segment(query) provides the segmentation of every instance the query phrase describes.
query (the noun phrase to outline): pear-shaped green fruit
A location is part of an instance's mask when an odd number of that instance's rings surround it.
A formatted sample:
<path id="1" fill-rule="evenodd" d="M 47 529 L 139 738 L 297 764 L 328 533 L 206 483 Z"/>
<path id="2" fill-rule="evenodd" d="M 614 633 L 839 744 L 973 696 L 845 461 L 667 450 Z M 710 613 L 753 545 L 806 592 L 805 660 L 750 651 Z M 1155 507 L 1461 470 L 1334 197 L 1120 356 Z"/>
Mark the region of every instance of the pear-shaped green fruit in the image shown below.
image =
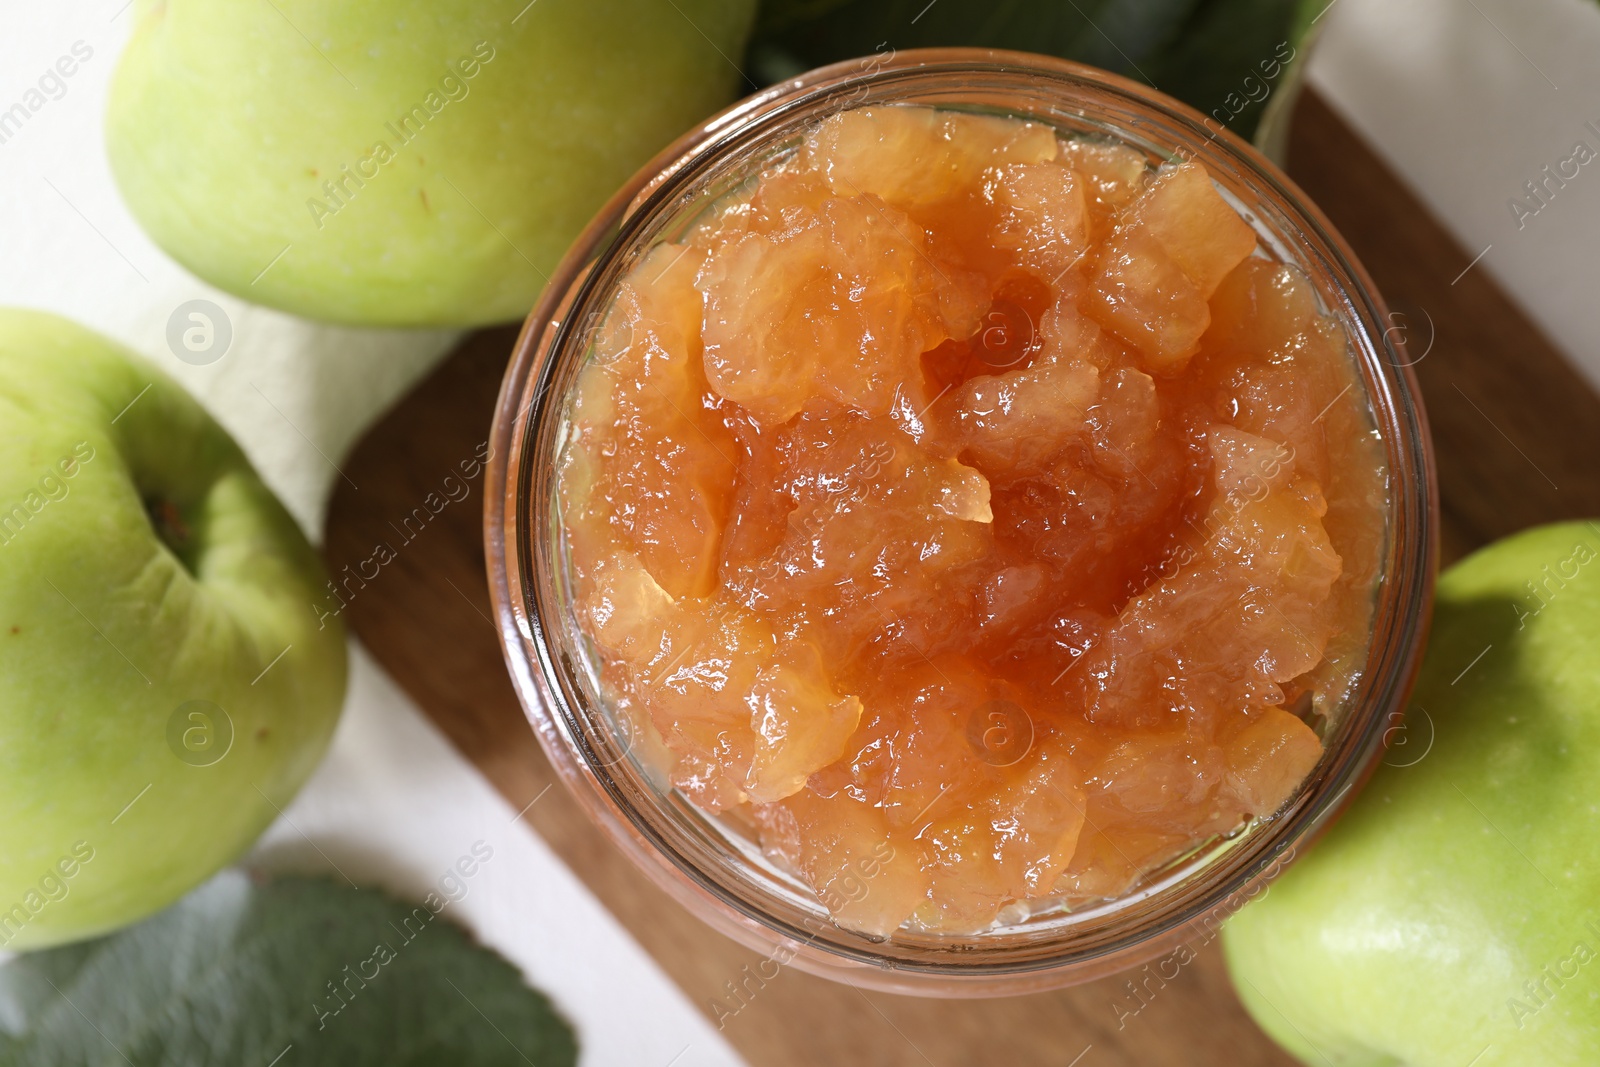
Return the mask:
<path id="1" fill-rule="evenodd" d="M 240 855 L 289 802 L 326 749 L 342 704 L 347 650 L 337 618 L 327 613 L 324 571 L 305 537 L 226 432 L 180 386 L 111 342 L 56 316 L 0 308 L 0 949 L 32 948 L 94 935 L 158 911 Z"/>
<path id="2" fill-rule="evenodd" d="M 157 243 L 200 277 L 244 298 L 315 318 L 356 324 L 473 325 L 522 317 L 566 248 L 608 197 L 655 152 L 727 101 L 741 82 L 735 65 L 754 14 L 751 0 L 138 0 L 137 26 L 114 78 L 106 123 L 111 169 L 131 209 Z"/>
<path id="3" fill-rule="evenodd" d="M 1405 725 L 1373 781 L 1327 837 L 1227 926 L 1223 940 L 1236 988 L 1258 1023 L 1308 1065 L 1433 1067 L 1589 1067 L 1600 1062 L 1600 527 L 1576 521 L 1527 531 L 1478 552 L 1441 576 L 1430 644 Z"/>

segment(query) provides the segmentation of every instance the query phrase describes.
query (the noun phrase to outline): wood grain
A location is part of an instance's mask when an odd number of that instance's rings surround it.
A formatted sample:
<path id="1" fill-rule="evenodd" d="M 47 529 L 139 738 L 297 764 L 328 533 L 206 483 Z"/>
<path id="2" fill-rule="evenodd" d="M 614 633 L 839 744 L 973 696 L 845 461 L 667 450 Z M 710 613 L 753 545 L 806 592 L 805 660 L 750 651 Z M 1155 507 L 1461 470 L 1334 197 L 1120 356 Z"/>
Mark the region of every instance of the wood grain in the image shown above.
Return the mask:
<path id="1" fill-rule="evenodd" d="M 787 969 L 763 985 L 746 978 L 760 958 L 709 930 L 650 884 L 589 823 L 554 779 L 511 690 L 491 624 L 481 544 L 481 478 L 466 499 L 437 507 L 444 481 L 485 442 L 495 396 L 516 331 L 508 328 L 476 333 L 360 443 L 344 466 L 354 485 L 340 484 L 331 506 L 325 553 L 334 572 L 371 556 L 379 541 L 395 546 L 398 555 L 348 603 L 345 619 L 378 661 L 517 809 L 534 802 L 525 817 L 755 1067 L 832 1063 L 949 1066 L 974 1063 L 1098 1067 L 1141 1064 L 1289 1065 L 1293 1062 L 1254 1028 L 1231 993 L 1216 945 L 1198 946 L 1195 961 L 1163 977 L 1152 969 L 1050 994 L 969 1002 L 932 1001 L 857 991 Z M 1600 511 L 1600 475 L 1592 461 L 1600 429 L 1600 401 L 1480 269 L 1453 280 L 1471 259 L 1320 99 L 1305 95 L 1291 147 L 1291 171 L 1343 231 L 1394 306 L 1414 320 L 1432 320 L 1433 345 L 1417 368 L 1439 445 L 1447 554 L 1455 554 L 1527 524 Z M 1411 343 L 1419 354 L 1422 337 L 1413 321 Z"/>

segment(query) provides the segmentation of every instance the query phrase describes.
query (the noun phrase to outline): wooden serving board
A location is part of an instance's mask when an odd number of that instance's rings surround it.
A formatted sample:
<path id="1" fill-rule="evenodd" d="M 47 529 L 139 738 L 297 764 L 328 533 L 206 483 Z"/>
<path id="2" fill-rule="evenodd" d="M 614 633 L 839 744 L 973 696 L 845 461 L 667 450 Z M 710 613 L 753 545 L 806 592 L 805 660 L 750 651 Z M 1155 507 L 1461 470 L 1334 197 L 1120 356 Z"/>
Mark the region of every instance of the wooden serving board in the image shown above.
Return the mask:
<path id="1" fill-rule="evenodd" d="M 1101 1067 L 1160 1064 L 1249 1066 L 1293 1063 L 1254 1027 L 1232 994 L 1216 944 L 1197 946 L 1195 959 L 1179 970 L 1136 972 L 1069 990 L 1016 998 L 955 1002 L 866 993 L 786 969 L 741 1006 L 727 992 L 759 958 L 710 930 L 649 883 L 588 821 L 555 778 L 524 718 L 505 671 L 490 616 L 482 546 L 480 485 L 473 484 L 473 506 L 445 508 L 350 604 L 344 616 L 370 652 L 516 809 L 534 802 L 524 816 L 755 1067 L 843 1063 L 945 1066 L 983 1064 Z M 1437 445 L 1445 560 L 1527 525 L 1600 511 L 1600 399 L 1480 268 L 1451 240 L 1421 204 L 1321 100 L 1308 92 L 1298 107 L 1289 171 L 1341 229 L 1406 327 Z M 325 553 L 332 571 L 368 558 L 379 541 L 395 542 L 398 525 L 483 445 L 515 329 L 476 333 L 362 440 L 349 459 L 331 506 Z"/>

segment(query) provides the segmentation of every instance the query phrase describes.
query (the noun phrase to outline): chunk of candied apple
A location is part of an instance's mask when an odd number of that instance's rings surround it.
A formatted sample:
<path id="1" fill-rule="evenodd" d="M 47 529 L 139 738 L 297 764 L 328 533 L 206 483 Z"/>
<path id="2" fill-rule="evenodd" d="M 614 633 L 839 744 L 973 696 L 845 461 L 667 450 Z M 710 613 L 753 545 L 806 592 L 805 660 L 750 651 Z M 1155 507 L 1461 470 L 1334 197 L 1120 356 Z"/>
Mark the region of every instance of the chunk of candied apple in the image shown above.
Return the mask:
<path id="1" fill-rule="evenodd" d="M 1101 468 L 1127 478 L 1149 479 L 1157 436 L 1161 428 L 1160 400 L 1154 379 L 1133 367 L 1121 366 L 1113 372 L 1100 391 L 1090 415 L 1095 432 L 1094 441 L 1097 462 Z"/>
<path id="2" fill-rule="evenodd" d="M 1104 374 L 1123 366 L 1134 364 L 1138 360 L 1125 344 L 1083 311 L 1089 300 L 1088 283 L 1074 271 L 1067 275 L 1056 288 L 1056 298 L 1038 317 L 1039 358 L 1068 362 L 1086 362 Z"/>
<path id="3" fill-rule="evenodd" d="M 1101 249 L 1095 273 L 1083 303 L 1085 313 L 1132 345 L 1143 358 L 1144 369 L 1153 374 L 1170 376 L 1182 371 L 1199 346 L 1200 339 L 1210 325 L 1210 311 L 1198 288 L 1154 237 L 1139 226 L 1119 227 Z"/>
<path id="4" fill-rule="evenodd" d="M 990 234 L 993 245 L 1010 253 L 1013 261 L 1055 284 L 1063 273 L 1083 258 L 1088 248 L 1088 220 L 1083 181 L 1076 172 L 1056 162 L 1031 164 L 1017 163 L 994 168 L 986 174 L 983 189 L 985 199 L 994 207 L 999 217 Z"/>
<path id="5" fill-rule="evenodd" d="M 594 579 L 593 589 L 587 601 L 589 631 L 603 649 L 629 660 L 643 662 L 657 649 L 664 630 L 675 622 L 675 600 L 654 579 L 643 565 L 633 556 L 621 552 Z"/>
<path id="6" fill-rule="evenodd" d="M 1280 442 L 1255 435 L 1225 424 L 1215 424 L 1206 430 L 1206 444 L 1212 461 L 1212 481 L 1221 502 L 1236 511 L 1248 501 L 1257 501 L 1286 482 L 1295 466 L 1295 452 Z"/>
<path id="7" fill-rule="evenodd" d="M 862 705 L 858 696 L 838 696 L 830 686 L 818 651 L 812 643 L 798 639 L 780 645 L 775 662 L 761 666 L 747 700 L 751 710 L 751 727 L 756 739 L 747 792 L 753 803 L 771 803 L 801 790 L 810 775 L 840 758 L 861 717 Z"/>
<path id="8" fill-rule="evenodd" d="M 756 692 L 761 667 L 774 661 L 777 643 L 769 623 L 735 604 L 703 602 L 681 606 L 645 659 L 631 662 L 627 673 L 634 690 L 668 749 L 678 758 L 672 772 L 672 783 L 700 804 L 715 812 L 744 802 L 757 740 L 752 725 L 751 693 Z"/>
<path id="9" fill-rule="evenodd" d="M 989 484 L 977 470 L 924 449 L 883 420 L 848 419 L 805 412 L 786 431 L 781 478 L 793 503 L 780 540 L 768 556 L 746 560 L 728 580 L 746 596 L 760 595 L 768 610 L 786 614 L 829 613 L 827 655 L 851 648 L 863 635 L 880 631 L 885 624 L 871 604 L 894 589 L 915 597 L 918 586 L 932 587 L 952 569 L 983 557 L 992 540 Z"/>
<path id="10" fill-rule="evenodd" d="M 1186 162 L 1162 175 L 1129 207 L 1101 253 L 1086 311 L 1140 350 L 1151 373 L 1175 373 L 1195 354 L 1212 318 L 1206 301 L 1218 285 L 1255 247 L 1255 234 L 1221 197 L 1202 167 Z"/>
<path id="11" fill-rule="evenodd" d="M 1082 669 L 1088 712 L 1093 721 L 1144 724 L 1160 721 L 1162 708 L 1178 711 L 1225 707 L 1244 709 L 1275 704 L 1284 699 L 1280 685 L 1310 669 L 1321 659 L 1333 625 L 1325 606 L 1342 565 L 1320 521 L 1326 507 L 1312 484 L 1295 475 L 1293 457 L 1280 443 L 1217 426 L 1208 432 L 1213 460 L 1212 504 L 1167 575 L 1128 602 Z"/>
<path id="12" fill-rule="evenodd" d="M 850 110 L 827 118 L 809 139 L 802 155 L 805 162 L 825 175 L 835 193 L 846 196 L 870 195 L 912 214 L 963 194 L 977 185 L 988 167 L 1011 163 L 1036 163 L 1055 159 L 1059 147 L 1051 128 L 1035 123 L 928 108 L 891 105 Z"/>
<path id="13" fill-rule="evenodd" d="M 933 874 L 927 900 L 915 913 L 919 926 L 944 932 L 977 932 L 991 927 L 1001 909 L 1010 902 L 1047 895 L 1071 859 L 1085 820 L 1085 802 L 1070 764 L 1057 752 L 1042 748 L 1027 758 L 1027 767 L 978 802 L 944 815 L 919 835 Z"/>
<path id="14" fill-rule="evenodd" d="M 958 520 L 988 524 L 993 521 L 990 486 L 986 478 L 977 470 L 965 466 L 954 460 L 947 460 L 942 478 L 937 483 L 938 495 L 933 504 L 938 510 Z"/>
<path id="15" fill-rule="evenodd" d="M 1140 198 L 1133 209 L 1137 225 L 1156 240 L 1176 265 L 1194 284 L 1202 298 L 1209 299 L 1223 278 L 1251 254 L 1257 244 L 1254 231 L 1220 195 L 1205 169 L 1188 161 L 1161 175 Z"/>
<path id="16" fill-rule="evenodd" d="M 827 326 L 811 322 L 807 306 L 829 299 L 843 281 L 828 262 L 831 251 L 827 235 L 814 226 L 785 240 L 752 233 L 731 240 L 712 263 L 701 283 L 706 300 L 705 371 L 709 384 L 720 395 L 752 411 L 766 423 L 782 423 L 800 410 L 811 395 L 817 368 L 818 339 Z"/>
<path id="17" fill-rule="evenodd" d="M 663 586 L 676 595 L 693 596 L 708 594 L 715 583 L 721 533 L 729 503 L 731 470 L 721 451 L 698 428 L 684 422 L 675 427 L 676 432 L 657 443 L 664 449 L 652 463 L 637 451 L 619 452 L 611 474 L 608 496 L 612 522 Z"/>
<path id="18" fill-rule="evenodd" d="M 811 171 L 782 169 L 765 175 L 753 193 L 749 202 L 739 206 L 740 216 L 723 222 L 712 232 L 701 231 L 701 240 L 714 246 L 717 241 L 745 232 L 755 232 L 778 236 L 791 232 L 821 211 L 833 195 L 824 177 Z"/>
<path id="19" fill-rule="evenodd" d="M 674 596 L 705 596 L 715 582 L 722 530 L 729 509 L 736 470 L 732 437 L 718 418 L 706 411 L 701 399 L 706 390 L 700 356 L 700 296 L 692 285 L 700 257 L 671 246 L 659 246 L 649 254 L 623 285 L 595 340 L 595 359 L 581 372 L 573 418 L 574 433 L 581 439 L 604 436 L 607 445 L 567 464 L 564 501 L 571 523 L 591 531 L 603 544 L 615 541 L 642 561 L 656 581 Z M 583 552 L 574 561 L 583 567 Z"/>
<path id="20" fill-rule="evenodd" d="M 947 336 L 936 271 L 920 246 L 921 231 L 905 217 L 892 218 L 883 207 L 843 198 L 828 201 L 815 215 L 799 220 L 795 232 L 772 235 L 747 233 L 733 239 L 705 266 L 698 283 L 704 294 L 704 368 L 711 388 L 770 426 L 789 420 L 814 397 L 828 397 L 871 414 L 887 414 L 900 383 L 915 373 L 919 355 Z"/>
<path id="21" fill-rule="evenodd" d="M 1082 138 L 1072 138 L 1061 142 L 1061 158 L 1073 169 L 1084 176 L 1087 181 L 1088 205 L 1093 239 L 1099 240 L 1112 228 L 1119 212 L 1135 199 L 1148 181 L 1150 172 L 1148 160 L 1143 154 L 1127 146 Z"/>
<path id="22" fill-rule="evenodd" d="M 1044 356 L 1024 369 L 1001 375 L 981 375 L 969 379 L 938 404 L 935 410 L 947 426 L 948 437 L 971 456 L 980 469 L 994 475 L 1005 475 L 1039 465 L 1080 436 L 1099 389 L 1098 371 L 1092 365 Z"/>
<path id="23" fill-rule="evenodd" d="M 1320 322 L 1315 297 L 1304 277 L 1295 267 L 1257 258 L 1245 258 L 1221 282 L 1210 298 L 1215 320 L 1203 341 L 1208 350 L 1245 354 L 1254 361 L 1264 356 L 1288 356 Z"/>
<path id="24" fill-rule="evenodd" d="M 975 664 L 956 656 L 924 661 L 919 655 L 897 691 L 874 703 L 872 717 L 852 744 L 860 753 L 852 768 L 856 789 L 881 807 L 891 827 L 918 839 L 934 822 L 979 800 L 996 786 L 999 775 L 984 757 L 982 731 L 988 724 L 986 712 L 990 707 L 1013 709 L 1031 738 L 1031 720 L 1013 688 L 985 677 Z M 975 744 L 973 725 L 980 727 Z"/>
<path id="25" fill-rule="evenodd" d="M 1158 813 L 1170 814 L 1201 805 L 1221 780 L 1223 770 L 1221 753 L 1214 745 L 1168 731 L 1155 734 L 1139 734 L 1119 744 L 1095 769 L 1096 782 L 1105 796 L 1115 800 L 1123 811 L 1160 818 Z"/>
<path id="26" fill-rule="evenodd" d="M 1269 817 L 1282 808 L 1322 757 L 1323 747 L 1316 735 L 1303 721 L 1280 708 L 1263 708 L 1229 743 L 1226 750 L 1228 787 L 1247 813 Z"/>
<path id="27" fill-rule="evenodd" d="M 1192 842 L 1192 835 L 1137 824 L 1113 826 L 1105 821 L 1104 813 L 1097 813 L 1091 800 L 1088 818 L 1091 828 L 1080 836 L 1077 849 L 1054 889 L 1070 902 L 1080 903 L 1119 897 L 1135 886 L 1144 872 L 1173 857 Z"/>
<path id="28" fill-rule="evenodd" d="M 650 394 L 687 409 L 696 407 L 705 381 L 698 371 L 703 315 L 701 298 L 694 284 L 705 255 L 697 250 L 673 244 L 660 244 L 650 250 L 626 277 L 594 340 L 594 360 L 612 369 L 614 380 L 624 373 L 642 380 L 627 383 L 635 393 Z"/>
<path id="29" fill-rule="evenodd" d="M 1228 275 L 1211 301 L 1217 319 L 1202 341 L 1205 380 L 1216 383 L 1217 410 L 1242 430 L 1280 440 L 1294 450 L 1298 468 L 1327 486 L 1333 458 L 1329 446 L 1342 452 L 1359 451 L 1362 434 L 1350 427 L 1365 416 L 1351 413 L 1360 400 L 1349 387 L 1348 356 L 1341 330 L 1321 315 L 1309 283 L 1297 269 L 1252 257 Z"/>
<path id="30" fill-rule="evenodd" d="M 929 878 L 918 863 L 918 852 L 911 841 L 892 833 L 879 811 L 842 791 L 825 797 L 807 788 L 775 804 L 756 807 L 755 812 L 765 846 L 773 849 L 810 884 L 838 926 L 885 938 L 905 921 L 926 893 Z"/>
<path id="31" fill-rule="evenodd" d="M 1302 600 L 1320 601 L 1342 571 L 1341 563 L 1320 521 L 1328 508 L 1315 481 L 1299 476 L 1296 452 L 1282 443 L 1224 426 L 1213 426 L 1207 433 L 1218 499 L 1214 507 L 1222 512 L 1221 521 L 1212 525 L 1223 536 L 1218 545 L 1237 551 L 1248 546 L 1248 556 L 1240 560 L 1240 573 L 1285 596 L 1282 611 L 1295 611 Z"/>

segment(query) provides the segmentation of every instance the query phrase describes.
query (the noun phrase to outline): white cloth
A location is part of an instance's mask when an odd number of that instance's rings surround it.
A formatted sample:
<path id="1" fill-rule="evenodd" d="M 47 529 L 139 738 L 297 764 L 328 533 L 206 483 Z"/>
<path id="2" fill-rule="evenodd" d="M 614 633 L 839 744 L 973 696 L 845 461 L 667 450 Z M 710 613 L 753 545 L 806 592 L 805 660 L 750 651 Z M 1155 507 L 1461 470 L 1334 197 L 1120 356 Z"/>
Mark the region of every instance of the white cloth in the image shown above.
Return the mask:
<path id="1" fill-rule="evenodd" d="M 1487 270 L 1595 385 L 1600 388 L 1600 302 L 1594 295 L 1600 273 L 1600 4 L 1589 0 L 1334 0 L 1323 39 L 1313 54 L 1308 78 L 1418 193 L 1471 257 L 1485 253 L 1473 270 Z M 1547 203 L 1520 225 L 1510 201 L 1531 202 L 1524 183 L 1544 180 L 1543 168 L 1569 159 L 1580 140 L 1597 155 L 1591 162 L 1567 168 L 1577 176 L 1546 185 Z"/>

